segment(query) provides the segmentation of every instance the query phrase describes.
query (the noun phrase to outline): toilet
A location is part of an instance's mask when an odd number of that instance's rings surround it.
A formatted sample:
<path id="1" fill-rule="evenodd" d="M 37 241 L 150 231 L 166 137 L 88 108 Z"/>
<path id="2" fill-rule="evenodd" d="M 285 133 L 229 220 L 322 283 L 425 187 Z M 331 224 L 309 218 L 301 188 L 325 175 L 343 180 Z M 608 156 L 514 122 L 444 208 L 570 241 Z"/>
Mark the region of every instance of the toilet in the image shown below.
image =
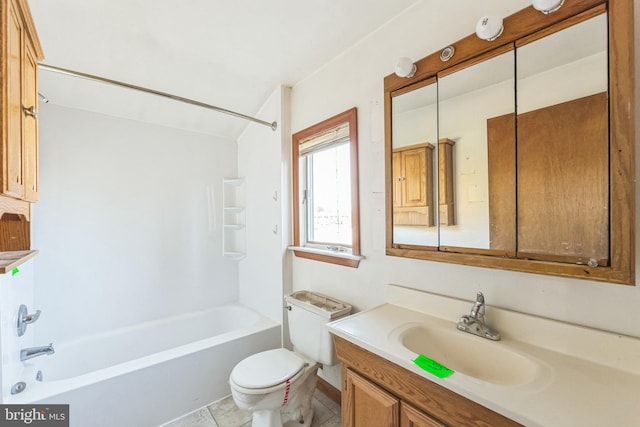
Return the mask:
<path id="1" fill-rule="evenodd" d="M 233 398 L 238 408 L 252 412 L 252 427 L 310 427 L 313 418 L 312 399 L 316 385 L 318 368 L 322 365 L 332 366 L 338 363 L 332 339 L 326 327 L 326 323 L 350 314 L 352 306 L 327 296 L 309 291 L 299 291 L 284 297 L 287 303 L 289 332 L 294 351 L 283 348 L 269 350 L 252 355 L 239 362 L 232 371 L 229 380 Z"/>

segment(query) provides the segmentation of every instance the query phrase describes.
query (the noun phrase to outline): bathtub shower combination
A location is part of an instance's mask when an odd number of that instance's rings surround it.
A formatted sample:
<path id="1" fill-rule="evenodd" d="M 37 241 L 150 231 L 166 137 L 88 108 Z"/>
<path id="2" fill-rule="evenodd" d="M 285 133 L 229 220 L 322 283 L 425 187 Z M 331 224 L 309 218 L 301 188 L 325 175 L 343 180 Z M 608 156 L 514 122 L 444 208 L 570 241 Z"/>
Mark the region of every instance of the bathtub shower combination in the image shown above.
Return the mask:
<path id="1" fill-rule="evenodd" d="M 233 304 L 160 320 L 67 342 L 56 343 L 55 355 L 25 361 L 25 391 L 12 397 L 7 403 L 27 403 L 70 404 L 70 426 L 113 427 L 151 427 L 163 424 L 230 394 L 228 380 L 230 372 L 239 361 L 254 353 L 280 347 L 281 337 L 280 324 L 240 305 Z M 37 371 L 41 371 L 41 380 L 36 380 Z"/>

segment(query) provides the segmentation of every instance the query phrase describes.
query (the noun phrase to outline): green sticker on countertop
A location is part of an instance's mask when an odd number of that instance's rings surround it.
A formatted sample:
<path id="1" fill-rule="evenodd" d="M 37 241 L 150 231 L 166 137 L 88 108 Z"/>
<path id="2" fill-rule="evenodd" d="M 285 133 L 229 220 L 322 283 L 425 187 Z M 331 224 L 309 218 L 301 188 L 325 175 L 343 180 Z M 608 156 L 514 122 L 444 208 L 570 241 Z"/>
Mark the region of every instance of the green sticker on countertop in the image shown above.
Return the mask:
<path id="1" fill-rule="evenodd" d="M 14 276 L 19 272 L 19 270 L 17 267 L 13 269 L 11 275 Z"/>
<path id="2" fill-rule="evenodd" d="M 445 378 L 455 372 L 440 363 L 421 354 L 412 361 L 418 366 L 424 370 L 434 375 L 439 378 Z"/>

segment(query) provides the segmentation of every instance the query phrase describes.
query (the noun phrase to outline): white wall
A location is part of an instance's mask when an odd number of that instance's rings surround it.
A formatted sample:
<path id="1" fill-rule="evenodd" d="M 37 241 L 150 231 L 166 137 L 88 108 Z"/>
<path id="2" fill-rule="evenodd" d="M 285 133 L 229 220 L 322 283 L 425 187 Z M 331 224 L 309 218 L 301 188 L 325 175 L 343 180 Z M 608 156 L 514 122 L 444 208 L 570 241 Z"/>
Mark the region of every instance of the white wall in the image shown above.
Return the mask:
<path id="1" fill-rule="evenodd" d="M 361 231 L 362 254 L 367 257 L 356 269 L 296 258 L 292 260 L 294 289 L 307 289 L 319 291 L 354 304 L 359 311 L 385 302 L 385 284 L 392 283 L 471 300 L 475 298 L 476 291 L 483 290 L 488 304 L 640 337 L 640 286 L 633 287 L 554 277 L 386 256 L 385 249 L 383 114 L 383 78 L 392 72 L 395 61 L 402 56 L 421 58 L 472 32 L 477 18 L 484 12 L 482 2 L 463 1 L 459 6 L 462 10 L 442 10 L 432 2 L 421 2 L 294 87 L 292 91 L 292 133 L 354 106 L 358 108 Z M 492 3 L 492 10 L 508 15 L 529 4 L 525 1 L 500 0 Z M 640 0 L 635 0 L 636 40 L 640 25 Z M 336 372 L 328 375 L 335 386 L 340 386 Z M 635 111 L 640 118 L 640 107 Z"/>
<path id="2" fill-rule="evenodd" d="M 272 94 L 257 115 L 268 121 L 277 120 L 278 128 L 274 131 L 262 125 L 250 124 L 238 140 L 238 173 L 245 181 L 246 209 L 246 257 L 239 261 L 239 274 L 240 302 L 279 322 L 283 322 L 283 295 L 291 289 L 290 276 L 285 274 L 287 259 L 286 247 L 289 243 L 289 222 L 290 200 L 287 177 L 290 173 L 287 162 L 281 161 L 288 151 L 289 134 L 288 130 L 289 88 L 279 87 Z"/>
<path id="3" fill-rule="evenodd" d="M 40 107 L 40 201 L 33 207 L 32 244 L 41 251 L 35 260 L 35 283 L 36 307 L 44 312 L 37 326 L 37 335 L 41 340 L 59 342 L 71 338 L 234 301 L 238 298 L 237 263 L 222 257 L 220 218 L 222 178 L 236 175 L 236 143 L 210 136 L 47 104 Z M 209 188 L 213 191 L 216 206 L 209 210 L 207 199 Z"/>

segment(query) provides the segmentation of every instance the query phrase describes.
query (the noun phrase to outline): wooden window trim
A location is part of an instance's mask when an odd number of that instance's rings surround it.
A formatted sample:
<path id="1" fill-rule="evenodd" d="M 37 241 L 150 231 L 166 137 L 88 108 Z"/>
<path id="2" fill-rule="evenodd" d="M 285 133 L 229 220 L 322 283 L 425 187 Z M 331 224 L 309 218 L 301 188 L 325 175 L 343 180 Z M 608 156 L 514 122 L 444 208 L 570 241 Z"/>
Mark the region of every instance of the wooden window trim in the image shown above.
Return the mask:
<path id="1" fill-rule="evenodd" d="M 361 259 L 360 242 L 359 208 L 358 161 L 357 116 L 357 110 L 355 107 L 351 109 L 327 119 L 292 135 L 292 167 L 293 201 L 293 219 L 294 225 L 292 250 L 297 257 L 357 268 Z M 329 250 L 324 251 L 318 250 L 308 250 L 301 245 L 300 217 L 301 213 L 299 196 L 300 192 L 299 184 L 299 142 L 322 131 L 336 126 L 345 122 L 349 123 L 351 181 L 352 253 L 348 256 L 342 255 Z"/>

